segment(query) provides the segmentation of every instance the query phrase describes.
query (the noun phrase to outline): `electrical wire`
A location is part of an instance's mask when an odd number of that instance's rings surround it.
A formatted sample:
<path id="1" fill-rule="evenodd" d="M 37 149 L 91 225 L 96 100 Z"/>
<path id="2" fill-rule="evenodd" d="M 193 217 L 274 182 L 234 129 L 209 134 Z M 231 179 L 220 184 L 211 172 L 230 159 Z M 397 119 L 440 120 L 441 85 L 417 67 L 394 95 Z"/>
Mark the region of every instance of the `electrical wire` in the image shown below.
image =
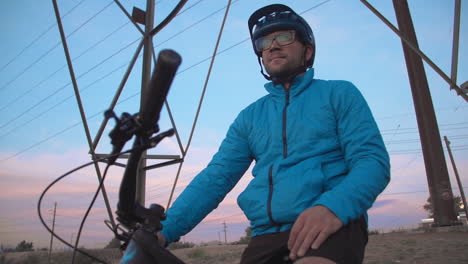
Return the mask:
<path id="1" fill-rule="evenodd" d="M 91 209 L 93 206 L 101 189 L 102 189 L 108 170 L 110 166 L 108 164 L 105 170 L 103 176 L 100 181 L 98 187 L 88 208 L 84 216 L 80 226 L 79 233 L 78 231 L 75 245 L 72 245 L 63 239 L 52 230 L 45 222 L 42 216 L 41 209 L 42 201 L 47 192 L 57 183 L 62 180 L 66 177 L 84 168 L 99 162 L 107 160 L 111 157 L 118 156 L 132 152 L 135 149 L 133 148 L 126 151 L 95 160 L 84 164 L 78 167 L 73 169 L 66 173 L 60 176 L 48 185 L 41 194 L 38 201 L 37 208 L 38 215 L 40 220 L 43 225 L 52 235 L 63 243 L 68 246 L 74 250 L 73 260 L 77 251 L 101 263 L 106 263 L 98 258 L 78 248 L 79 243 L 79 239 L 81 235 L 82 229 Z"/>
<path id="2" fill-rule="evenodd" d="M 0 86 L 0 91 L 2 91 L 6 89 L 9 85 L 15 81 L 29 70 L 56 48 L 62 43 L 59 41 L 51 48 L 44 53 L 37 59 L 34 62 L 30 64 L 12 79 L 6 83 L 6 84 L 1 87 Z M 111 1 L 110 3 L 103 8 L 82 24 L 65 38 L 68 38 L 77 32 L 87 24 L 98 15 L 101 13 L 110 6 L 113 2 Z"/>
<path id="3" fill-rule="evenodd" d="M 0 69 L 0 73 L 1 72 L 9 65 L 20 57 L 25 51 L 31 47 L 46 34 L 53 28 L 57 25 L 55 24 L 51 24 L 46 30 L 39 34 L 39 36 L 37 37 L 32 41 L 16 55 Z M 64 18 L 72 12 L 80 5 L 87 0 L 83 0 L 73 7 L 61 17 L 62 19 Z"/>
<path id="4" fill-rule="evenodd" d="M 0 162 L 10 159 L 19 155 L 59 135 L 78 125 L 78 123 L 66 128 L 50 137 L 46 138 L 46 139 L 34 144 L 33 145 L 14 154 L 4 159 L 0 160 Z M 211 59 L 213 57 L 211 56 L 197 62 L 190 66 L 178 72 L 177 74 L 180 74 L 193 68 Z M 249 40 L 249 38 L 245 38 L 247 39 L 242 40 L 219 52 L 215 55 L 219 55 Z M 119 102 L 119 104 L 129 100 L 140 94 L 140 92 L 136 92 L 138 93 L 133 94 Z M 465 135 L 457 135 L 455 136 L 451 136 L 451 138 L 457 137 L 458 138 L 465 138 Z M 401 151 L 398 151 L 398 154 L 406 154 L 415 153 L 413 149 L 412 152 L 405 153 Z M 102 111 L 88 118 L 89 119 L 93 118 L 102 113 Z M 2 137 L 14 131 L 12 130 L 4 134 L 0 137 Z M 18 126 L 13 129 L 15 130 L 23 126 Z M 449 110 L 448 108 L 446 109 L 438 109 L 442 111 L 445 110 Z M 404 114 L 407 115 L 414 115 L 414 113 Z M 416 150 L 419 154 L 422 150 Z M 381 118 L 381 119 L 392 118 L 392 117 Z M 456 125 L 454 124 L 445 124 L 448 125 Z M 25 122 L 24 125 L 30 122 Z M 305 12 L 304 10 L 301 14 Z M 192 7 L 186 8 L 188 9 Z M 305 10 L 307 11 L 311 9 Z"/>
<path id="5" fill-rule="evenodd" d="M 81 124 L 81 122 L 78 122 L 58 132 L 53 135 L 48 137 L 45 139 L 35 143 L 32 145 L 12 155 L 0 160 L 0 162 L 2 162 L 8 160 L 17 156 L 35 147 L 52 139 Z M 199 65 L 204 62 L 209 60 L 212 56 L 209 57 L 198 62 L 188 67 L 183 70 L 178 72 L 177 75 L 184 72 L 189 70 Z M 141 92 L 137 92 L 127 97 L 122 100 L 120 100 L 118 104 L 121 104 L 139 95 L 140 95 Z M 241 44 L 247 40 L 244 40 L 233 45 L 217 53 L 217 55 L 218 55 L 227 51 Z M 87 118 L 87 120 L 89 120 L 103 114 L 104 110 L 99 112 Z M 69 84 L 66 85 L 70 85 L 70 82 Z M 80 78 L 79 76 L 78 79 Z"/>
<path id="6" fill-rule="evenodd" d="M 41 112 L 24 122 L 16 126 L 0 136 L 0 139 L 5 137 L 6 136 L 27 125 L 35 121 L 45 114 L 49 112 L 59 106 L 71 99 L 74 98 L 74 95 L 69 95 L 69 96 L 48 108 Z M 110 76 L 119 70 L 126 66 L 126 64 L 123 64 L 112 70 L 103 76 L 81 89 L 80 88 L 80 92 L 86 91 L 97 83 L 101 81 Z M 102 110 L 101 112 L 98 113 L 102 113 Z"/>
<path id="7" fill-rule="evenodd" d="M 154 36 L 155 35 L 161 30 L 164 28 L 176 17 L 180 10 L 181 10 L 188 0 L 179 0 L 178 4 L 176 6 L 163 21 L 162 21 L 154 28 L 153 28 L 149 34 L 150 36 Z"/>
<path id="8" fill-rule="evenodd" d="M 384 132 L 380 134 L 384 135 L 391 135 L 395 133 L 399 135 L 400 134 L 411 134 L 418 133 L 418 132 L 417 128 L 408 128 L 407 131 L 401 131 L 397 133 L 396 132 L 392 133 L 390 132 L 386 133 Z M 438 130 L 443 131 L 447 131 L 458 130 L 463 129 L 464 130 L 468 129 L 468 127 L 454 127 L 450 128 L 442 128 Z M 413 131 L 408 131 L 410 130 L 415 130 Z M 400 130 L 402 130 L 401 128 Z"/>
<path id="9" fill-rule="evenodd" d="M 40 105 L 49 99 L 60 91 L 66 88 L 71 82 L 66 85 L 56 90 L 51 94 L 45 97 L 34 105 L 29 108 L 0 126 L 2 128 L 9 124 L 18 119 L 29 112 L 36 107 Z M 1 108 L 0 111 L 11 105 L 31 92 L 32 90 L 51 78 L 62 69 L 66 67 L 66 64 L 59 69 L 45 79 L 44 79 L 32 88 L 26 92 L 11 101 Z M 89 69 L 83 74 L 82 74 L 77 78 L 79 79 L 83 77 L 96 68 L 104 63 L 111 58 L 122 52 L 133 44 L 141 38 L 138 39 L 125 46 L 119 50 L 115 53 L 101 61 L 94 66 Z M 101 44 L 104 40 L 108 38 L 125 26 L 129 24 L 129 22 L 127 22 L 115 30 L 83 52 L 72 61 L 74 61 L 82 56 L 91 50 L 99 44 Z M 192 8 L 204 0 L 201 0 L 189 7 L 184 11 L 188 10 Z M 103 9 L 93 16 L 94 17 L 101 12 L 105 10 Z M 54 48 L 61 43 L 59 41 Z M 111 4 L 114 2 L 110 2 L 106 8 Z M 78 28 L 81 28 L 85 25 L 83 24 Z M 40 57 L 44 57 L 44 55 Z M 77 30 L 73 31 L 76 32 Z M 67 38 L 71 35 L 70 34 Z"/>
<path id="10" fill-rule="evenodd" d="M 182 161 L 179 165 L 179 168 L 170 194 L 168 203 L 166 208 L 169 208 L 172 200 L 173 196 L 181 170 L 184 162 L 184 158 L 186 155 L 190 146 L 193 137 L 197 122 L 201 109 L 203 102 L 204 96 L 207 89 L 208 83 L 210 79 L 211 73 L 214 63 L 219 45 L 227 18 L 232 1 L 228 0 L 228 2 L 218 35 L 212 57 L 207 74 L 200 99 L 192 126 L 189 136 L 187 144 L 183 152 L 183 156 Z"/>
<path id="11" fill-rule="evenodd" d="M 53 231 L 45 222 L 42 216 L 41 209 L 42 200 L 49 189 L 58 182 L 60 181 L 71 174 L 84 168 L 94 164 L 94 163 L 98 161 L 93 161 L 86 163 L 60 176 L 47 186 L 41 194 L 38 201 L 37 208 L 38 215 L 40 220 L 43 225 L 53 236 L 66 245 L 74 249 L 87 256 L 92 258 L 101 263 L 105 263 L 105 262 L 75 247 L 67 242 L 54 232 Z"/>
<path id="12" fill-rule="evenodd" d="M 189 10 L 194 7 L 201 3 L 201 2 L 205 0 L 200 0 L 190 6 L 186 7 L 185 9 L 180 11 L 176 16 L 178 16 Z"/>
<path id="13" fill-rule="evenodd" d="M 422 153 L 422 149 L 409 149 L 407 150 L 396 150 L 388 151 L 389 154 L 415 154 Z M 458 151 L 468 150 L 468 147 L 457 147 L 459 148 L 452 147 L 451 149 L 453 152 Z"/>
<path id="14" fill-rule="evenodd" d="M 8 103 L 2 107 L 0 108 L 0 112 L 4 110 L 6 108 L 19 101 L 20 99 L 29 94 L 36 88 L 38 87 L 45 82 L 49 80 L 54 76 L 61 70 L 66 68 L 68 66 L 65 64 L 56 70 L 51 74 L 42 80 L 19 96 L 15 98 Z M 112 32 L 89 47 L 72 60 L 74 62 L 84 55 L 89 52 L 110 37 L 122 29 L 131 22 L 126 22 L 113 31 Z"/>
<path id="15" fill-rule="evenodd" d="M 68 83 L 57 89 L 40 100 L 15 117 L 7 121 L 0 126 L 0 128 L 2 128 L 23 116 L 44 102 L 51 99 L 54 95 L 58 94 L 59 92 L 63 90 L 67 87 L 72 84 L 72 82 L 68 82 Z M 78 76 L 76 80 L 80 79 L 90 73 L 98 67 L 115 56 L 131 46 L 141 39 L 136 39 L 125 46 L 105 59 L 93 66 L 83 73 Z"/>
<path id="16" fill-rule="evenodd" d="M 163 41 L 156 43 L 158 44 L 154 46 L 154 48 L 158 47 L 171 40 L 193 27 L 201 23 L 209 18 L 226 9 L 226 7 L 223 7 L 213 12 L 199 20 L 191 24 L 180 31 L 174 34 L 168 38 Z M 233 4 L 241 0 L 236 0 L 231 3 Z"/>

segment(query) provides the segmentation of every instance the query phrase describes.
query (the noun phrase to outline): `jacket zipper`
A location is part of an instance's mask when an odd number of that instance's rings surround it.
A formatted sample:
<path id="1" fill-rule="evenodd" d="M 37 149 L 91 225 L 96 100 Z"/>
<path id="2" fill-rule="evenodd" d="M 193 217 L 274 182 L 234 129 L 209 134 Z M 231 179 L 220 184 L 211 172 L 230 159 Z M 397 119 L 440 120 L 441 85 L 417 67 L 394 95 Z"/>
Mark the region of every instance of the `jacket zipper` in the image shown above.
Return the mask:
<path id="1" fill-rule="evenodd" d="M 272 168 L 273 170 L 273 165 L 271 165 L 269 169 L 269 173 L 268 177 L 269 181 L 269 191 L 267 207 L 268 215 L 271 222 L 275 225 L 280 225 L 273 219 L 271 206 L 272 204 L 273 186 L 273 175 Z"/>
<path id="2" fill-rule="evenodd" d="M 290 94 L 289 89 L 285 89 L 285 106 L 283 110 L 283 118 L 282 130 L 283 150 L 283 157 L 286 158 L 288 157 L 288 153 L 287 134 L 287 109 L 289 104 L 290 98 Z"/>
<path id="3" fill-rule="evenodd" d="M 286 127 L 287 123 L 287 108 L 289 104 L 290 96 L 289 89 L 288 89 L 286 90 L 285 91 L 285 106 L 283 110 L 282 136 L 283 146 L 283 158 L 287 158 L 288 154 L 287 137 L 287 131 Z M 274 189 L 273 182 L 273 165 L 271 165 L 269 169 L 269 173 L 268 177 L 269 181 L 269 191 L 267 207 L 268 215 L 271 222 L 278 227 L 276 232 L 280 232 L 281 224 L 277 222 L 273 219 L 272 210 L 272 198 Z"/>

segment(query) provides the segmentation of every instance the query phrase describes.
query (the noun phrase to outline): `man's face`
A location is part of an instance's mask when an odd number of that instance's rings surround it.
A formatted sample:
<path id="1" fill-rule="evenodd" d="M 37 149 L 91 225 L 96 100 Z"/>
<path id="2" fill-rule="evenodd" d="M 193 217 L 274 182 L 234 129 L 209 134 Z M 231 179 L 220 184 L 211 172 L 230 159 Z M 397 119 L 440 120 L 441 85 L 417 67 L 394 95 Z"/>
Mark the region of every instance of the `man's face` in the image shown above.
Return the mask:
<path id="1" fill-rule="evenodd" d="M 311 58 L 312 54 L 312 48 L 309 46 L 304 46 L 301 42 L 296 39 L 294 39 L 291 43 L 284 45 L 287 41 L 282 44 L 280 38 L 282 33 L 289 32 L 291 31 L 276 31 L 265 36 L 266 39 L 270 38 L 274 39 L 270 46 L 266 45 L 266 49 L 262 50 L 262 61 L 266 70 L 271 77 L 287 77 L 295 72 L 299 67 L 303 65 L 304 61 Z"/>

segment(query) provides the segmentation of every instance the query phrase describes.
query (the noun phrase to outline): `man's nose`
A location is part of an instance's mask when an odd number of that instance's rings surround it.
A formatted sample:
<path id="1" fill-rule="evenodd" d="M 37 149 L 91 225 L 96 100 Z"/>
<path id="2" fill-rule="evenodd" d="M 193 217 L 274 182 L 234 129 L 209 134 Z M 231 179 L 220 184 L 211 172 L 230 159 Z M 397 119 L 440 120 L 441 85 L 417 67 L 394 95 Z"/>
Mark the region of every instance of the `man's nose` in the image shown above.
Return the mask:
<path id="1" fill-rule="evenodd" d="M 273 39 L 271 44 L 270 49 L 277 49 L 281 47 L 278 43 L 276 39 L 277 38 Z"/>

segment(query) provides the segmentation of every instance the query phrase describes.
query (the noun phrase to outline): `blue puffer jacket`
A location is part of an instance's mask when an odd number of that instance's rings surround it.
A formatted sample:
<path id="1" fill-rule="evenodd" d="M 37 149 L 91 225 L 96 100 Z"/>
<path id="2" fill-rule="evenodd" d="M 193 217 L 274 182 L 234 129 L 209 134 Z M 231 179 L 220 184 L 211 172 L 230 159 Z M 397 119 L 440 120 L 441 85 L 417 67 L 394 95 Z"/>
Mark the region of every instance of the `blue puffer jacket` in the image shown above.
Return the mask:
<path id="1" fill-rule="evenodd" d="M 266 89 L 269 93 L 243 110 L 231 126 L 218 151 L 205 169 L 195 177 L 167 212 L 167 219 L 164 223 L 163 235 L 171 242 L 186 234 L 220 203 L 228 192 L 233 188 L 254 160 L 255 164 L 252 173 L 254 177 L 246 189 L 238 196 L 238 203 L 250 221 L 253 236 L 288 230 L 302 211 L 316 205 L 326 206 L 345 224 L 362 216 L 367 217 L 366 212 L 389 181 L 390 175 L 389 157 L 369 107 L 360 93 L 351 83 L 344 81 L 326 81 L 313 78 L 314 73 L 313 69 L 296 78 L 287 92 L 282 85 L 265 84 Z"/>

